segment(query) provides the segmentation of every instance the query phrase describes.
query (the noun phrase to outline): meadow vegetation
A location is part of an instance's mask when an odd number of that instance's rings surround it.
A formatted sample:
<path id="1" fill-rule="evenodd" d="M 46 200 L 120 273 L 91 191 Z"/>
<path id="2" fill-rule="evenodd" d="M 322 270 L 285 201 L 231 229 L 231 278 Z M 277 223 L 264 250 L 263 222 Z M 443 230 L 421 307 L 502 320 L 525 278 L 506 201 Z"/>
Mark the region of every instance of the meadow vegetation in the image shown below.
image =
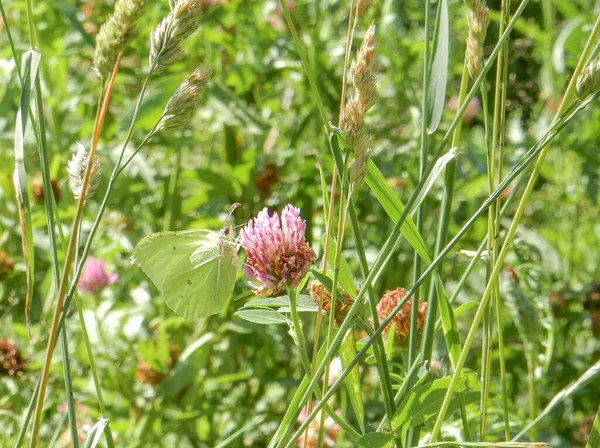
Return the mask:
<path id="1" fill-rule="evenodd" d="M 600 447 L 600 107 L 600 5 L 594 0 L 281 1 L 207 0 L 0 0 L 0 447 L 451 447 Z"/>

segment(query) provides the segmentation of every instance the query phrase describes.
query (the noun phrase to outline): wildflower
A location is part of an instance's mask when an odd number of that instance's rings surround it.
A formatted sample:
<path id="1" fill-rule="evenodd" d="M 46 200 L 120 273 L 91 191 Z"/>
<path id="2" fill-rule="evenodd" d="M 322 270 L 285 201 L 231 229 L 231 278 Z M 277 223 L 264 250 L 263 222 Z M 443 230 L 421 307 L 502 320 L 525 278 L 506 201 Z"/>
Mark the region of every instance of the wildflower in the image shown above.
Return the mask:
<path id="1" fill-rule="evenodd" d="M 156 130 L 167 131 L 173 131 L 185 125 L 191 118 L 198 106 L 200 95 L 204 91 L 212 73 L 212 69 L 204 67 L 202 68 L 196 68 L 192 74 L 178 86 L 173 95 L 167 104 Z"/>
<path id="2" fill-rule="evenodd" d="M 144 0 L 116 0 L 114 11 L 101 27 L 97 35 L 94 59 L 94 64 L 103 79 L 113 70 L 118 54 L 125 46 L 130 38 L 135 27 L 135 22 L 140 17 Z"/>
<path id="3" fill-rule="evenodd" d="M 308 284 L 308 292 L 313 299 L 318 305 L 322 299 L 323 310 L 330 312 L 331 308 L 331 303 L 332 295 L 330 291 L 326 289 L 324 285 L 317 280 L 314 280 Z M 340 299 L 339 294 L 336 294 L 335 321 L 339 327 L 341 324 L 354 301 L 348 293 L 344 292 L 342 293 L 343 301 Z"/>
<path id="4" fill-rule="evenodd" d="M 4 251 L 0 251 L 0 282 L 7 278 L 7 277 L 11 275 L 14 270 L 14 262 L 12 258 Z"/>
<path id="5" fill-rule="evenodd" d="M 576 94 L 579 99 L 583 99 L 600 89 L 600 60 L 591 63 L 582 71 L 578 77 L 576 85 Z"/>
<path id="6" fill-rule="evenodd" d="M 151 33 L 150 65 L 156 68 L 165 68 L 178 62 L 184 57 L 184 52 L 180 45 L 182 41 L 193 33 L 198 28 L 198 18 L 202 12 L 204 6 L 204 2 L 200 0 L 170 0 L 171 11 Z"/>
<path id="7" fill-rule="evenodd" d="M 13 377 L 22 375 L 25 369 L 25 365 L 19 350 L 10 340 L 0 340 L 0 375 L 7 375 Z"/>
<path id="8" fill-rule="evenodd" d="M 319 412 L 308 426 L 308 431 L 304 431 L 297 442 L 297 447 L 317 447 L 321 418 L 321 412 Z M 341 428 L 331 416 L 326 416 L 324 424 L 324 446 L 331 447 L 335 446 L 335 443 Z M 297 420 L 301 423 L 305 422 L 309 414 L 308 408 L 304 407 L 302 410 Z M 335 413 L 339 415 L 340 411 L 339 410 Z M 305 445 L 305 438 L 307 439 Z"/>
<path id="9" fill-rule="evenodd" d="M 399 342 L 404 343 L 410 338 L 411 316 L 411 312 L 413 303 L 413 299 L 409 299 L 384 330 L 384 334 L 387 334 L 391 328 L 392 324 L 395 324 L 395 328 L 396 338 Z M 401 287 L 391 291 L 387 291 L 383 296 L 377 305 L 377 313 L 380 323 L 387 318 L 398 304 L 405 297 L 406 293 Z M 420 331 L 423 329 L 427 305 L 418 300 L 418 315 L 417 330 Z"/>
<path id="10" fill-rule="evenodd" d="M 288 204 L 283 210 L 280 217 L 275 213 L 271 217 L 266 207 L 241 230 L 241 243 L 247 253 L 247 259 L 244 268 L 245 273 L 250 279 L 256 294 L 267 296 L 276 294 L 287 286 L 296 287 L 307 272 L 316 259 L 316 255 L 305 240 L 306 223 L 300 218 L 300 210 Z"/>
<path id="11" fill-rule="evenodd" d="M 67 165 L 67 170 L 70 180 L 70 185 L 75 199 L 79 199 L 82 193 L 83 183 L 88 163 L 88 155 L 83 145 L 77 143 L 77 151 Z M 101 175 L 101 166 L 97 157 L 95 156 L 93 161 L 91 174 L 86 195 L 86 200 L 92 197 L 100 183 Z"/>
<path id="12" fill-rule="evenodd" d="M 110 273 L 107 271 L 105 261 L 93 257 L 89 257 L 86 262 L 82 271 L 78 284 L 78 289 L 81 293 L 92 294 L 101 290 L 117 281 L 119 277 L 117 273 Z"/>
<path id="13" fill-rule="evenodd" d="M 353 63 L 351 68 L 355 93 L 343 107 L 340 113 L 340 127 L 344 134 L 344 138 L 348 151 L 352 152 L 354 156 L 350 172 L 350 181 L 354 188 L 361 183 L 367 171 L 367 164 L 370 157 L 371 150 L 367 133 L 364 130 L 364 117 L 367 111 L 372 108 L 378 98 L 376 87 L 376 74 L 374 67 L 376 50 L 375 33 L 375 26 L 371 25 L 367 31 L 357 55 L 357 59 Z"/>

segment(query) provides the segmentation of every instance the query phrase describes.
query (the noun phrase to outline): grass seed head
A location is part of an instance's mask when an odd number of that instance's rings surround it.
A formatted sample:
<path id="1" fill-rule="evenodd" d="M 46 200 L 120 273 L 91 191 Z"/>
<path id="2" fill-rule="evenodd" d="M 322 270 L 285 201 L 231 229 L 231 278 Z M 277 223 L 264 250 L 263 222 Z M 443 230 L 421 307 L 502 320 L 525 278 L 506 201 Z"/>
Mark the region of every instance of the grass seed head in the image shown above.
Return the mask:
<path id="1" fill-rule="evenodd" d="M 114 11 L 101 27 L 97 35 L 94 59 L 94 64 L 102 78 L 106 78 L 113 68 L 119 53 L 125 47 L 132 35 L 135 27 L 135 23 L 139 17 L 145 0 L 116 0 Z"/>
<path id="2" fill-rule="evenodd" d="M 592 63 L 591 63 L 582 71 L 578 77 L 576 87 L 576 94 L 579 99 L 583 99 L 600 89 L 600 59 Z"/>
<path id="3" fill-rule="evenodd" d="M 469 22 L 469 29 L 466 41 L 466 50 L 467 66 L 470 76 L 474 79 L 478 77 L 483 68 L 483 47 L 489 23 L 489 11 L 486 5 L 481 2 L 473 8 Z"/>
<path id="4" fill-rule="evenodd" d="M 180 0 L 178 1 L 171 1 L 171 11 L 159 24 L 151 33 L 150 38 L 151 42 L 150 59 L 150 64 L 158 68 L 165 68 L 174 64 L 182 59 L 185 53 L 180 45 L 183 40 L 191 35 L 198 28 L 198 18 L 202 12 L 203 8 L 203 3 L 199 0 Z"/>
<path id="5" fill-rule="evenodd" d="M 188 123 L 198 106 L 201 93 L 204 91 L 213 72 L 211 68 L 205 67 L 200 68 L 196 68 L 192 74 L 178 86 L 174 93 L 167 104 L 157 128 L 162 131 L 172 131 L 178 129 Z"/>
<path id="6" fill-rule="evenodd" d="M 77 151 L 67 165 L 67 171 L 69 176 L 71 189 L 75 199 L 79 199 L 82 193 L 83 182 L 88 163 L 88 154 L 83 145 L 77 143 Z M 93 162 L 88 188 L 86 196 L 86 200 L 92 197 L 99 185 L 101 178 L 101 167 L 99 159 L 95 156 Z"/>

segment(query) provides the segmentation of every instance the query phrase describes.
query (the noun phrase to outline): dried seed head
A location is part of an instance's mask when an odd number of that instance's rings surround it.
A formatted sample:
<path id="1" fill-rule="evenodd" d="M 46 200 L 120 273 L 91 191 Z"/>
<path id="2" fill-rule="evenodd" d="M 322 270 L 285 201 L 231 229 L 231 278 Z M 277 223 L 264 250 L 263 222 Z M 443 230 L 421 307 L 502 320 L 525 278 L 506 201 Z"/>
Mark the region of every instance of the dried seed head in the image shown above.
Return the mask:
<path id="1" fill-rule="evenodd" d="M 351 185 L 355 188 L 362 182 L 367 170 L 367 166 L 371 151 L 368 136 L 364 129 L 364 117 L 366 113 L 376 102 L 378 97 L 376 86 L 377 77 L 374 67 L 376 52 L 375 26 L 371 25 L 367 31 L 357 55 L 357 59 L 353 63 L 351 69 L 355 91 L 352 97 L 343 107 L 340 114 L 340 128 L 344 134 L 344 140 L 348 150 L 354 154 L 350 175 Z"/>
<path id="2" fill-rule="evenodd" d="M 376 52 L 375 25 L 372 24 L 368 29 L 358 52 L 356 61 L 352 65 L 353 84 L 356 90 L 355 94 L 356 100 L 363 114 L 367 112 L 375 103 L 377 99 L 376 83 L 377 79 L 376 73 L 374 67 Z"/>
<path id="3" fill-rule="evenodd" d="M 70 185 L 75 199 L 79 199 L 82 193 L 83 182 L 88 163 L 88 155 L 83 145 L 77 143 L 77 151 L 67 165 L 67 170 L 70 180 Z M 96 190 L 100 182 L 101 176 L 101 166 L 97 157 L 94 157 L 89 183 L 86 196 L 86 200 L 92 197 Z"/>
<path id="4" fill-rule="evenodd" d="M 413 299 L 409 299 L 400 310 L 393 318 L 391 322 L 384 331 L 385 335 L 391 328 L 392 324 L 395 324 L 395 335 L 397 340 L 401 343 L 407 342 L 410 337 L 410 331 L 411 311 L 413 304 Z M 405 296 L 407 294 L 401 287 L 391 291 L 387 291 L 380 300 L 377 306 L 377 314 L 380 322 L 386 319 Z M 418 300 L 418 315 L 417 330 L 420 331 L 423 329 L 427 305 Z"/>
<path id="5" fill-rule="evenodd" d="M 370 6 L 372 4 L 373 0 L 358 0 L 357 7 L 357 17 L 359 17 L 359 18 L 363 16 Z"/>
<path id="6" fill-rule="evenodd" d="M 360 143 L 355 147 L 354 154 L 354 158 L 351 166 L 350 175 L 350 183 L 355 189 L 363 181 L 367 171 L 368 163 L 372 149 L 368 145 L 368 136 L 364 134 L 364 137 Z"/>
<path id="7" fill-rule="evenodd" d="M 112 70 L 116 61 L 118 54 L 125 46 L 130 38 L 135 27 L 135 23 L 140 15 L 144 0 L 116 0 L 114 11 L 101 27 L 97 35 L 94 59 L 94 65 L 97 69 L 104 79 Z"/>
<path id="8" fill-rule="evenodd" d="M 10 340 L 0 340 L 0 375 L 7 375 L 13 377 L 22 375 L 25 369 L 25 364 L 20 351 Z"/>
<path id="9" fill-rule="evenodd" d="M 464 0 L 464 2 L 467 6 L 470 9 L 474 9 L 479 5 L 481 4 L 481 0 Z"/>
<path id="10" fill-rule="evenodd" d="M 0 283 L 6 278 L 11 275 L 14 270 L 14 262 L 12 258 L 4 251 L 0 251 Z"/>
<path id="11" fill-rule="evenodd" d="M 203 6 L 201 0 L 180 0 L 176 1 L 171 1 L 171 11 L 151 33 L 150 65 L 158 69 L 167 67 L 181 60 L 184 55 L 184 51 L 180 46 L 181 42 L 195 31 L 198 26 L 198 18 L 202 12 Z"/>
<path id="12" fill-rule="evenodd" d="M 327 312 L 331 312 L 331 306 L 332 294 L 319 280 L 314 280 L 309 283 L 307 290 L 317 305 L 322 302 L 323 309 Z M 347 292 L 343 292 L 342 294 L 344 301 L 342 302 L 339 297 L 339 294 L 336 294 L 335 321 L 338 326 L 342 323 L 354 301 L 352 297 Z"/>
<path id="13" fill-rule="evenodd" d="M 479 2 L 473 7 L 469 23 L 469 29 L 466 41 L 466 52 L 467 66 L 470 76 L 474 79 L 479 76 L 483 68 L 483 47 L 489 23 L 488 10 L 487 6 L 483 2 Z"/>
<path id="14" fill-rule="evenodd" d="M 340 115 L 340 127 L 344 133 L 344 140 L 349 151 L 354 151 L 356 144 L 362 140 L 365 134 L 363 130 L 364 122 L 364 116 L 358 103 L 353 97 L 352 99 L 345 104 Z"/>
<path id="15" fill-rule="evenodd" d="M 576 87 L 576 94 L 579 99 L 583 99 L 600 89 L 600 59 L 591 63 L 582 71 L 578 77 Z"/>
<path id="16" fill-rule="evenodd" d="M 32 183 L 33 196 L 37 202 L 43 202 L 45 197 L 45 191 L 43 183 L 40 181 L 36 181 Z M 56 202 L 60 202 L 61 195 L 60 188 L 56 179 L 51 179 L 51 188 Z"/>
<path id="17" fill-rule="evenodd" d="M 196 68 L 192 74 L 179 85 L 167 104 L 156 130 L 165 131 L 172 131 L 178 129 L 186 124 L 191 118 L 198 106 L 201 93 L 205 90 L 207 84 L 213 71 L 211 68 L 204 67 L 202 68 Z"/>

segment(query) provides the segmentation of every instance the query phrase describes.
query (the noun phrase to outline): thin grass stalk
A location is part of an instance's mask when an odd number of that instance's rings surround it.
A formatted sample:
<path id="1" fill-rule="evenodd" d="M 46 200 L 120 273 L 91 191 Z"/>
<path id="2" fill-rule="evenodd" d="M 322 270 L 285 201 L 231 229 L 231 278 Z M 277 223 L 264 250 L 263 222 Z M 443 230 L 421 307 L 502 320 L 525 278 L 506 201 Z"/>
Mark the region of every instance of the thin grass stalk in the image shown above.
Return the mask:
<path id="1" fill-rule="evenodd" d="M 57 250 L 56 229 L 56 222 L 58 222 L 58 227 L 60 227 L 60 221 L 54 221 L 58 213 L 54 208 L 54 197 L 50 177 L 50 173 L 48 157 L 48 149 L 46 137 L 45 120 L 43 110 L 43 100 L 41 92 L 41 83 L 39 73 L 36 79 L 36 105 L 38 132 L 38 150 L 40 158 L 40 165 L 42 176 L 43 187 L 45 192 L 44 199 L 48 230 L 51 252 L 53 273 L 56 292 L 58 294 L 60 282 L 60 270 Z M 74 448 L 78 448 L 78 439 L 76 415 L 69 356 L 68 337 L 65 326 L 60 333 L 61 342 L 63 367 L 67 408 L 71 441 Z"/>
<path id="2" fill-rule="evenodd" d="M 284 0 L 280 0 L 281 6 L 296 47 L 303 64 L 304 69 L 309 81 L 313 98 L 319 110 L 332 152 L 336 157 L 331 135 L 332 128 L 326 114 L 324 105 L 320 96 L 314 75 L 307 58 L 305 52 L 286 4 Z M 383 375 L 382 380 L 385 384 L 382 386 L 384 390 L 384 398 L 391 394 L 391 381 L 389 375 L 389 371 L 386 365 L 382 370 Z M 332 218 L 330 210 L 326 236 L 324 262 L 324 272 L 326 271 L 327 255 Z M 335 187 L 336 172 L 339 171 L 338 165 L 341 165 L 340 161 L 336 159 L 336 167 L 334 165 L 330 206 L 333 209 L 333 202 Z M 317 316 L 317 340 L 315 344 L 318 342 L 318 336 L 320 328 L 320 316 Z M 393 410 L 393 403 L 390 396 L 386 400 L 388 403 L 387 407 Z M 315 349 L 313 349 L 313 366 L 315 359 Z M 354 230 L 355 234 L 359 233 L 358 226 Z M 322 310 L 322 302 L 318 308 Z M 347 67 L 344 71 L 345 76 L 347 72 Z M 342 98 L 346 97 L 343 91 Z M 347 53 L 350 53 L 348 48 Z M 342 84 L 345 86 L 346 82 Z M 332 304 L 334 302 L 332 297 Z"/>
<path id="3" fill-rule="evenodd" d="M 295 336 L 294 340 L 297 341 L 299 351 L 302 365 L 305 372 L 308 375 L 311 371 L 311 364 L 307 354 L 305 342 L 305 337 L 298 312 L 297 307 L 297 302 L 298 292 L 297 288 L 288 287 L 288 294 L 290 301 L 290 312 L 292 319 L 292 325 Z M 330 406 L 326 406 L 327 414 L 331 416 L 354 440 L 358 440 L 360 438 L 360 434 L 354 430 L 351 425 L 344 420 L 340 415 L 339 417 Z M 315 393 L 319 399 L 322 395 L 318 387 L 315 387 Z"/>
<path id="4" fill-rule="evenodd" d="M 429 115 L 429 87 L 430 65 L 430 0 L 423 1 L 424 11 L 424 28 L 423 69 L 423 75 L 421 113 L 420 145 L 419 154 L 419 180 L 421 181 L 424 177 L 427 158 L 427 150 L 428 146 L 427 141 L 428 136 L 427 127 L 427 122 Z M 408 361 L 407 365 L 409 370 L 417 354 L 418 324 L 418 306 L 412 306 L 411 310 L 410 331 L 408 357 Z M 411 428 L 407 431 L 405 441 L 405 448 L 419 441 L 420 425 L 415 428 Z M 413 256 L 413 284 L 419 278 L 421 271 L 421 259 L 416 249 Z M 422 203 L 417 210 L 416 223 L 418 234 L 423 235 L 423 213 L 424 205 Z M 428 304 L 429 311 L 434 306 L 430 301 Z M 415 296 L 418 301 L 419 293 L 417 289 Z"/>
<path id="5" fill-rule="evenodd" d="M 315 77 L 307 58 L 301 41 L 298 35 L 290 13 L 285 0 L 280 0 L 280 4 L 285 18 L 293 38 L 294 43 L 301 59 L 311 88 L 311 92 L 316 105 L 317 105 L 322 120 L 325 126 L 327 137 L 330 138 L 332 129 L 331 125 L 328 119 L 326 111 L 318 90 Z"/>
<path id="6" fill-rule="evenodd" d="M 342 77 L 342 87 L 340 105 L 340 112 L 342 111 L 345 103 L 346 96 L 348 67 L 349 65 L 350 56 L 354 32 L 358 21 L 358 15 L 356 5 L 356 0 L 351 0 L 348 21 L 346 45 L 345 53 L 344 58 L 344 67 Z"/>
<path id="7" fill-rule="evenodd" d="M 333 172 L 331 190 L 331 195 L 327 203 L 326 185 L 325 176 L 321 165 L 319 161 L 320 172 L 323 189 L 323 206 L 328 218 L 327 218 L 324 248 L 322 273 L 326 275 L 327 267 L 328 252 L 330 248 L 329 242 L 333 223 L 333 204 L 335 200 L 335 189 L 337 181 L 337 169 L 334 165 Z M 311 368 L 307 374 L 310 378 L 314 373 L 314 366 L 317 361 L 317 357 L 319 349 L 319 339 L 323 315 L 324 291 L 319 295 L 318 310 L 315 328 L 315 335 L 313 345 Z M 307 409 L 312 409 L 312 395 L 307 404 Z M 308 440 L 308 428 L 305 435 L 306 446 Z"/>
<path id="8" fill-rule="evenodd" d="M 437 256 L 446 244 L 448 236 L 448 228 L 450 223 L 457 163 L 455 157 L 446 165 L 444 192 L 442 200 L 440 216 L 434 256 Z M 427 361 L 431 360 L 433 347 L 433 343 L 436 325 L 437 305 L 434 279 L 432 276 L 429 287 L 428 308 L 424 328 L 421 355 L 421 359 Z M 466 59 L 464 60 L 462 73 L 458 104 L 462 104 L 466 96 L 469 77 Z M 459 398 L 460 402 L 460 409 L 463 426 L 463 432 L 466 440 L 471 442 L 471 437 L 466 408 L 462 394 Z M 455 148 L 459 146 L 462 127 L 462 119 L 454 130 L 452 138 L 451 147 Z M 438 267 L 438 271 L 441 275 L 443 264 L 443 260 Z"/>
<path id="9" fill-rule="evenodd" d="M 181 168 L 181 148 L 177 148 L 171 158 L 171 172 L 168 178 L 167 183 L 165 206 L 165 214 L 163 220 L 163 231 L 169 231 L 172 227 L 173 223 L 176 193 L 177 185 Z M 181 144 L 182 138 L 179 139 L 179 144 Z"/>
<path id="10" fill-rule="evenodd" d="M 322 400 L 322 403 L 329 399 L 372 344 L 375 338 L 379 337 L 385 328 L 399 311 L 414 294 L 415 290 L 422 284 L 437 267 L 441 260 L 451 251 L 454 246 L 467 232 L 478 218 L 482 216 L 496 199 L 532 162 L 550 143 L 555 136 L 568 124 L 570 120 L 600 94 L 597 93 L 574 109 L 571 114 L 558 120 L 556 124 L 543 135 L 504 179 L 491 196 L 486 200 L 442 251 L 426 269 L 422 275 L 396 307 L 374 332 L 372 336 L 349 364 L 342 372 L 339 378 L 330 388 Z M 385 243 L 374 263 L 365 283 L 368 284 L 378 277 L 384 268 L 384 262 L 390 253 L 397 245 L 398 241 L 393 237 L 412 208 L 415 200 L 411 200 L 407 205 L 405 210 L 397 222 L 395 230 Z M 359 293 L 354 304 L 350 309 L 346 318 L 340 327 L 339 335 L 334 340 L 334 344 L 324 357 L 324 361 L 320 364 L 308 387 L 312 387 L 316 384 L 318 376 L 323 372 L 325 363 L 333 354 L 339 346 L 351 319 L 352 319 L 357 311 L 357 305 L 364 296 L 364 287 Z M 285 447 L 290 448 L 295 440 L 306 428 L 322 407 L 320 402 L 311 413 L 293 436 L 290 442 Z M 280 441 L 286 438 L 291 428 L 288 427 Z M 305 402 L 307 398 L 306 392 L 300 402 Z"/>
<path id="11" fill-rule="evenodd" d="M 461 374 L 469 351 L 472 344 L 484 310 L 489 300 L 494 283 L 498 276 L 516 233 L 517 228 L 546 157 L 551 145 L 545 145 L 541 150 L 512 222 L 501 250 L 499 254 L 491 276 L 491 280 L 487 285 L 463 348 L 458 364 L 455 370 L 432 432 L 431 443 L 436 441 L 455 389 L 458 379 Z M 577 79 L 585 64 L 600 32 L 600 15 L 599 15 L 577 64 L 553 122 L 556 123 L 558 118 L 562 116 L 570 107 L 574 99 Z"/>
<path id="12" fill-rule="evenodd" d="M 468 105 L 481 85 L 485 75 L 490 69 L 500 50 L 501 45 L 513 29 L 530 0 L 523 0 L 519 6 L 498 43 L 491 54 L 459 109 L 457 116 L 450 125 L 425 173 L 424 179 L 432 172 L 436 160 L 440 157 L 460 119 L 458 117 L 463 115 Z M 423 179 L 416 187 L 404 211 L 396 223 L 392 232 L 379 253 L 369 274 L 364 283 L 369 285 L 380 273 L 386 261 L 396 246 L 402 224 L 404 223 L 425 184 Z M 293 36 L 307 75 L 311 81 L 311 89 L 313 100 L 317 102 L 317 106 L 320 111 L 326 129 L 330 131 L 331 127 L 324 112 L 324 106 L 307 64 L 308 64 L 294 26 L 286 6 L 282 4 L 283 9 Z M 364 291 L 360 291 L 355 303 L 350 309 L 349 314 L 340 327 L 338 334 L 334 340 L 335 344 L 327 353 L 323 362 L 319 364 L 311 380 L 311 385 L 307 390 L 311 389 L 317 381 L 318 375 L 323 372 L 325 363 L 332 357 L 348 327 L 350 319 L 356 311 L 359 302 L 364 296 Z M 524 169 L 532 158 L 527 158 L 524 163 L 516 167 L 511 173 L 514 177 Z M 478 217 L 490 205 L 486 202 L 474 216 Z M 286 438 L 291 428 L 287 427 L 280 441 Z M 399 305 L 395 311 L 386 321 L 390 322 L 392 317 L 400 310 Z M 447 247 L 451 247 L 457 240 L 458 234 Z M 431 264 L 424 273 L 430 274 L 432 268 Z M 438 259 L 446 255 L 448 251 L 444 250 Z M 306 402 L 308 394 L 304 394 L 302 402 Z M 280 437 L 281 427 L 276 433 L 276 437 Z M 378 337 L 382 332 L 375 332 L 374 337 Z M 310 421 L 306 421 L 303 426 L 304 430 Z M 272 440 L 269 447 L 278 441 Z M 310 414 L 314 418 L 315 410 Z M 541 145 L 542 138 L 536 145 Z M 507 186 L 502 182 L 503 189 Z M 468 225 L 473 225 L 471 220 Z M 420 278 L 425 279 L 425 274 Z"/>
<path id="13" fill-rule="evenodd" d="M 97 371 L 94 354 L 93 353 L 83 313 L 83 305 L 77 291 L 75 294 L 75 302 L 85 348 L 87 353 L 90 365 L 90 368 L 98 402 L 98 406 L 100 413 L 100 418 L 108 418 L 105 407 L 102 392 L 101 385 Z M 110 427 L 110 425 L 107 425 L 105 431 L 105 436 L 107 440 L 107 445 L 110 447 L 114 446 L 114 441 Z M 78 249 L 80 244 L 81 232 L 79 232 L 76 246 L 75 259 L 77 264 L 79 260 L 79 256 Z M 59 227 L 59 231 L 63 248 L 66 246 L 65 239 L 61 229 Z"/>
<path id="14" fill-rule="evenodd" d="M 342 185 L 341 194 L 339 202 L 339 209 L 337 238 L 334 257 L 333 274 L 329 316 L 326 343 L 328 349 L 335 330 L 335 319 L 337 307 L 337 291 L 339 280 L 339 271 L 345 228 L 347 209 L 347 197 L 349 200 L 348 175 L 348 161 L 349 155 L 347 152 L 341 172 L 341 181 Z M 322 446 L 324 440 L 325 418 L 325 414 L 322 413 L 319 427 L 318 446 Z M 327 392 L 327 388 L 329 380 L 330 367 L 330 363 L 327 363 L 324 374 L 323 387 L 323 395 Z"/>
<path id="15" fill-rule="evenodd" d="M 56 228 L 53 198 L 48 159 L 48 149 L 46 137 L 45 122 L 43 111 L 43 100 L 41 90 L 41 82 L 39 72 L 35 80 L 36 86 L 35 90 L 37 123 L 32 120 L 32 127 L 36 129 L 35 135 L 40 159 L 43 186 L 46 193 L 44 197 L 48 231 L 50 243 L 55 287 L 58 293 L 60 278 L 60 271 L 57 250 L 55 228 Z M 64 326 L 61 333 L 62 354 L 66 399 L 71 440 L 74 447 L 78 447 L 77 425 L 68 348 L 68 336 Z M 32 0 L 27 0 L 26 9 L 31 49 L 36 49 L 35 26 L 33 15 L 33 7 Z M 0 2 L 0 8 L 18 73 L 21 79 L 20 70 L 16 55 L 16 51 L 5 15 L 3 6 Z M 28 114 L 33 118 L 31 109 Z"/>
<path id="16" fill-rule="evenodd" d="M 36 447 L 39 430 L 49 371 L 55 343 L 58 332 L 58 323 L 63 307 L 69 274 L 75 249 L 80 219 L 82 215 L 94 160 L 97 145 L 102 124 L 107 111 L 113 84 L 119 67 L 122 51 L 119 55 L 105 93 L 104 101 L 95 128 L 86 171 L 82 184 L 82 191 L 77 205 L 72 232 L 69 242 L 62 274 L 56 306 L 50 331 L 47 350 L 41 377 L 40 390 L 37 401 L 33 424 L 32 437 L 30 441 L 30 447 Z M 51 190 L 46 194 L 50 194 Z"/>
<path id="17" fill-rule="evenodd" d="M 423 2 L 424 8 L 424 35 L 423 64 L 423 79 L 421 105 L 421 121 L 420 138 L 419 161 L 419 182 L 424 178 L 427 157 L 427 139 L 428 135 L 427 128 L 429 92 L 430 58 L 430 8 L 431 8 L 429 0 Z M 409 342 L 408 368 L 412 365 L 413 360 L 416 356 L 417 346 L 417 339 L 418 307 L 413 306 L 411 310 L 411 326 Z M 421 258 L 415 250 L 413 264 L 413 283 L 419 277 L 421 268 Z M 416 223 L 419 234 L 423 234 L 423 205 L 417 209 Z M 427 305 L 431 308 L 431 302 Z M 419 295 L 417 290 L 416 297 Z"/>
<path id="18" fill-rule="evenodd" d="M 384 400 L 384 407 L 391 420 L 395 412 L 395 407 L 393 397 L 393 391 L 388 363 L 383 342 L 383 338 L 379 337 L 375 342 L 374 351 L 377 360 L 376 364 L 380 378 L 382 392 Z M 349 211 L 356 248 L 362 273 L 364 278 L 368 277 L 369 269 L 359 224 L 352 198 L 353 191 L 351 191 L 349 198 Z M 364 286 L 367 289 L 369 305 L 374 325 L 379 325 L 379 320 L 377 312 L 377 307 L 378 299 L 375 295 L 371 284 L 367 282 Z M 339 169 L 344 169 L 343 157 L 338 145 L 332 144 L 331 149 L 333 153 L 335 162 Z"/>
<path id="19" fill-rule="evenodd" d="M 495 106 L 499 108 L 499 131 L 497 135 L 494 131 L 494 139 L 498 139 L 496 179 L 494 186 L 498 185 L 502 178 L 503 169 L 506 117 L 506 93 L 508 77 L 508 56 L 509 48 L 507 39 L 497 58 L 500 62 L 497 66 L 495 101 Z M 501 307 L 499 282 L 496 282 L 496 288 L 493 295 L 493 304 L 495 311 L 496 319 L 500 373 L 502 392 L 502 401 L 504 424 L 505 441 L 510 441 L 510 423 L 508 407 L 508 388 L 506 374 L 503 332 L 504 328 Z M 510 16 L 511 0 L 503 0 L 501 10 L 499 29 L 499 36 L 503 32 Z M 494 219 L 495 225 L 494 236 L 499 235 L 502 204 L 501 198 L 498 199 L 494 209 L 495 213 Z M 492 257 L 499 252 L 499 240 L 494 238 Z"/>
<path id="20" fill-rule="evenodd" d="M 493 308 L 490 303 L 486 308 L 483 320 L 483 337 L 481 350 L 482 354 L 481 368 L 482 388 L 480 399 L 480 432 L 479 439 L 482 443 L 485 439 L 487 424 L 487 413 L 491 372 L 491 354 L 493 346 Z M 493 125 L 490 127 L 489 121 L 488 91 L 482 86 L 481 91 L 484 116 L 484 128 L 486 155 L 488 189 L 491 194 L 494 190 L 496 130 L 496 123 L 498 115 L 497 111 L 498 103 L 494 103 Z M 496 203 L 493 203 L 488 211 L 487 230 L 486 282 L 488 282 L 494 265 L 494 260 L 495 224 L 494 220 Z M 500 63 L 496 64 L 499 70 Z M 498 59 L 500 61 L 500 53 Z"/>

